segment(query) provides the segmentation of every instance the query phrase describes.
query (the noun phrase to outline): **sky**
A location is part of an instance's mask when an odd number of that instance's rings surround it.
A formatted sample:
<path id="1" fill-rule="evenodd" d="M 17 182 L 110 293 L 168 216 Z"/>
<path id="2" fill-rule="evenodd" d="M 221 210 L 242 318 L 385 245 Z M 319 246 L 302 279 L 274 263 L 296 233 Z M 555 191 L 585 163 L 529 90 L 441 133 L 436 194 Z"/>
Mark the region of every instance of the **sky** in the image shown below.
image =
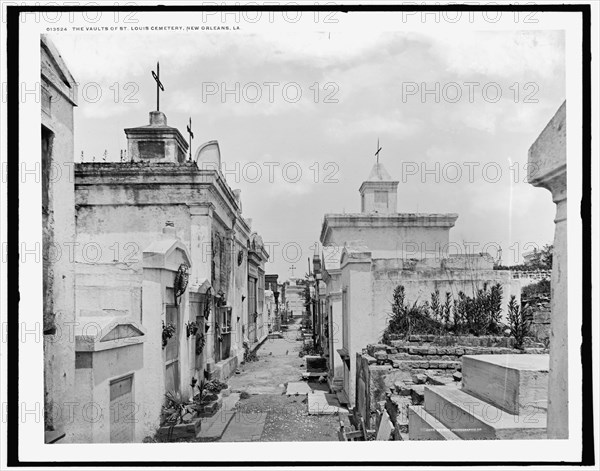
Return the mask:
<path id="1" fill-rule="evenodd" d="M 75 161 L 101 160 L 118 161 L 121 149 L 126 149 L 125 128 L 148 124 L 148 112 L 156 108 L 156 87 L 151 72 L 160 60 L 160 77 L 165 87 L 159 107 L 187 139 L 186 125 L 191 116 L 194 135 L 193 152 L 203 142 L 218 139 L 229 186 L 242 189 L 243 214 L 268 245 L 271 256 L 266 273 L 278 273 L 282 279 L 303 274 L 318 239 L 324 213 L 360 212 L 359 186 L 372 169 L 378 139 L 382 148 L 379 158 L 393 178 L 398 179 L 398 212 L 458 213 L 458 219 L 450 234 L 451 242 L 496 254 L 501 245 L 504 264 L 521 263 L 523 253 L 553 241 L 555 208 L 549 192 L 526 183 L 528 149 L 565 99 L 565 35 L 559 31 L 486 31 L 436 35 L 366 28 L 348 32 L 320 32 L 292 30 L 288 33 L 231 34 L 139 33 L 130 36 L 65 34 L 51 36 L 79 85 L 79 104 L 75 111 Z"/>

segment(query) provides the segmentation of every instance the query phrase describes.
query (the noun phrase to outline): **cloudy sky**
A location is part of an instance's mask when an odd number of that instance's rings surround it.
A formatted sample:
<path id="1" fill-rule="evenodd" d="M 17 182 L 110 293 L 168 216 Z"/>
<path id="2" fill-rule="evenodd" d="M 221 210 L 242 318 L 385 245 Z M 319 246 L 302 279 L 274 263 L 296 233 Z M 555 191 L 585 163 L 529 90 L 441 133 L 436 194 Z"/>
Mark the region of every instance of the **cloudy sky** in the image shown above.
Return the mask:
<path id="1" fill-rule="evenodd" d="M 382 146 L 381 159 L 391 175 L 399 180 L 397 209 L 401 212 L 457 212 L 459 217 L 449 236 L 455 243 L 500 244 L 505 264 L 520 262 L 522 252 L 552 241 L 554 209 L 549 192 L 525 183 L 527 150 L 565 98 L 564 37 L 561 31 L 504 31 L 438 35 L 364 28 L 350 32 L 304 32 L 247 34 L 242 32 L 144 33 L 121 35 L 68 34 L 51 36 L 80 86 L 79 106 L 75 112 L 75 160 L 102 160 L 105 149 L 109 160 L 119 160 L 119 150 L 127 148 L 123 128 L 147 124 L 148 112 L 155 109 L 155 85 L 150 73 L 159 59 L 165 89 L 160 102 L 170 125 L 178 127 L 183 134 L 190 115 L 195 135 L 193 150 L 204 141 L 218 139 L 231 188 L 242 188 L 243 212 L 266 242 L 275 243 L 267 270 L 287 279 L 292 262 L 303 275 L 325 213 L 357 212 L 361 209 L 358 189 L 372 167 L 378 138 Z M 299 244 L 303 252 L 299 261 L 293 245 L 284 244 Z"/>

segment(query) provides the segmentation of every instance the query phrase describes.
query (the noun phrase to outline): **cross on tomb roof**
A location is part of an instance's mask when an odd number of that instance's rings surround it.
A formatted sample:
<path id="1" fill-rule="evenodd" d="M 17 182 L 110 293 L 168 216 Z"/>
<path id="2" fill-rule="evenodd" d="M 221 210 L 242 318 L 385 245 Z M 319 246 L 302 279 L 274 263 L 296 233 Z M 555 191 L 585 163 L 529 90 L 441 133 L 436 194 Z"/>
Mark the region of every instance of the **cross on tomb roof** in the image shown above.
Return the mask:
<path id="1" fill-rule="evenodd" d="M 191 162 L 192 158 L 192 140 L 194 137 L 193 130 L 192 132 L 192 127 L 191 116 L 189 119 L 189 123 L 187 126 L 187 131 L 189 135 L 189 159 Z"/>
<path id="2" fill-rule="evenodd" d="M 377 164 L 379 164 L 379 154 L 382 149 L 379 144 L 379 139 L 378 137 L 377 146 L 377 150 L 375 154 L 374 155 L 376 156 L 377 160 Z"/>
<path id="3" fill-rule="evenodd" d="M 157 106 L 156 110 L 160 112 L 159 103 L 159 94 L 161 90 L 164 91 L 164 87 L 161 81 L 160 80 L 160 75 L 159 62 L 157 62 L 156 73 L 153 71 L 151 72 L 153 77 L 156 82 L 157 86 Z"/>

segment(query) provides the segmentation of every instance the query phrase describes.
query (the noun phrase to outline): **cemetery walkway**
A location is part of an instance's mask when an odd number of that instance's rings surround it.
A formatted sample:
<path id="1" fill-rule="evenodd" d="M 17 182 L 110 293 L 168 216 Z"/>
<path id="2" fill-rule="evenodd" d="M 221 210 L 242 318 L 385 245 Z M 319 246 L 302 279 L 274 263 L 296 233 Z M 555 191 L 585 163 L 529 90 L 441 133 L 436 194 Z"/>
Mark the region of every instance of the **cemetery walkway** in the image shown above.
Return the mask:
<path id="1" fill-rule="evenodd" d="M 298 356 L 302 342 L 296 340 L 298 325 L 292 323 L 283 338 L 269 338 L 257 351 L 259 360 L 245 363 L 239 367 L 239 373 L 232 376 L 228 381 L 232 394 L 224 403 L 217 432 L 212 432 L 214 438 L 223 430 L 220 436 L 211 440 L 232 442 L 253 441 L 336 441 L 340 418 L 337 413 L 322 415 L 309 415 L 309 403 L 307 395 L 314 391 L 323 395 L 328 389 L 327 384 L 321 384 L 317 381 L 302 381 L 302 373 L 306 371 L 305 360 Z M 286 395 L 288 383 L 300 386 L 300 392 Z M 202 440 L 202 431 L 198 439 Z M 208 430 L 207 437 L 212 433 Z"/>

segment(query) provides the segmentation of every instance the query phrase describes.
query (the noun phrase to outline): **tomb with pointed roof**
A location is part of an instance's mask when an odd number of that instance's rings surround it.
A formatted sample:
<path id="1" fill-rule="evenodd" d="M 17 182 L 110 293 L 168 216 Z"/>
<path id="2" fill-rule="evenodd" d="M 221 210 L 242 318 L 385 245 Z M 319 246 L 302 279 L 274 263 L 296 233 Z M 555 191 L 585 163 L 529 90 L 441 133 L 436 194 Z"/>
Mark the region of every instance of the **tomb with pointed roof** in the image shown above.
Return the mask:
<path id="1" fill-rule="evenodd" d="M 362 183 L 359 189 L 361 200 L 361 213 L 325 214 L 319 241 L 325 246 L 340 246 L 358 244 L 363 245 L 372 250 L 386 250 L 398 253 L 409 251 L 414 252 L 416 243 L 419 252 L 438 252 L 449 245 L 449 231 L 454 225 L 458 215 L 454 213 L 398 213 L 397 202 L 398 196 L 397 192 L 399 181 L 393 178 L 382 163 L 378 161 L 373 166 L 367 178 Z"/>

